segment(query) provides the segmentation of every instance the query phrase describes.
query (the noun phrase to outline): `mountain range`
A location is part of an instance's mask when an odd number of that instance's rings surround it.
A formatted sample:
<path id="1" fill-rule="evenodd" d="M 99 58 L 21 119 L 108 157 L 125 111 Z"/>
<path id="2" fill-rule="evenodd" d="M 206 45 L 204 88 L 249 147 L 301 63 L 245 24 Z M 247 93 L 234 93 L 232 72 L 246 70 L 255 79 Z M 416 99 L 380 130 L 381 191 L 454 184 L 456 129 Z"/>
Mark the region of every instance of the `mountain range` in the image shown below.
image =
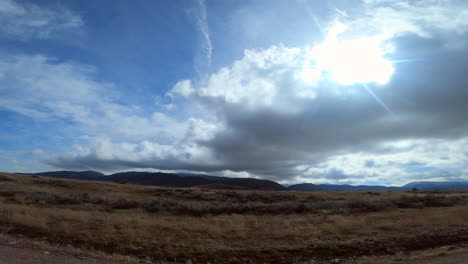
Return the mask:
<path id="1" fill-rule="evenodd" d="M 345 185 L 304 183 L 291 185 L 286 187 L 276 182 L 269 180 L 249 178 L 238 178 L 224 177 L 200 174 L 167 173 L 159 172 L 124 172 L 107 175 L 94 171 L 50 171 L 52 172 L 30 173 L 27 175 L 45 176 L 57 178 L 107 182 L 111 182 L 168 187 L 195 187 L 213 189 L 265 190 L 304 191 L 406 191 L 415 189 L 422 190 L 443 190 L 468 189 L 468 182 L 413 182 L 400 187 L 373 186 L 371 185 Z"/>

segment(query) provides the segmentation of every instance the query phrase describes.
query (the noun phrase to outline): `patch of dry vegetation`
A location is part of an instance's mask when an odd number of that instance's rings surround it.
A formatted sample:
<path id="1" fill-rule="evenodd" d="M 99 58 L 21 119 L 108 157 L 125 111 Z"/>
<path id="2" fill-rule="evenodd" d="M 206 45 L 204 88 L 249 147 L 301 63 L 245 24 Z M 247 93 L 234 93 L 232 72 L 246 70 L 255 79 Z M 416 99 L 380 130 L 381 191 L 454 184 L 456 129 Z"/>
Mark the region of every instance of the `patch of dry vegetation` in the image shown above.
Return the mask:
<path id="1" fill-rule="evenodd" d="M 291 263 L 318 258 L 326 259 L 341 256 L 347 257 L 358 255 L 392 253 L 404 250 L 428 247 L 439 244 L 457 242 L 466 238 L 468 225 L 468 194 L 463 192 L 427 193 L 372 192 L 354 193 L 329 193 L 234 191 L 188 189 L 176 189 L 89 182 L 5 174 L 0 176 L 13 180 L 0 182 L 0 232 L 25 235 L 34 238 L 45 238 L 50 242 L 65 245 L 71 244 L 81 248 L 94 248 L 110 253 L 116 252 L 142 257 L 150 257 L 154 260 L 206 262 L 241 263 L 252 261 L 256 263 Z"/>

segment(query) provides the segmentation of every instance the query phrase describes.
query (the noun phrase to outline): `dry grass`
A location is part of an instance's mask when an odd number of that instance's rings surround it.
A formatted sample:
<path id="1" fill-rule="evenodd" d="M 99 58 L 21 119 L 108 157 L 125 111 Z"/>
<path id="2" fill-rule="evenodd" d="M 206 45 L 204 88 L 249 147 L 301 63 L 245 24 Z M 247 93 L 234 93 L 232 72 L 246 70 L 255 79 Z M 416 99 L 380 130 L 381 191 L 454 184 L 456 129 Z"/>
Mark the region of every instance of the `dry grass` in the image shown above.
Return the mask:
<path id="1" fill-rule="evenodd" d="M 399 193 L 395 192 L 369 193 L 328 193 L 231 191 L 188 189 L 176 189 L 89 182 L 3 174 L 12 181 L 0 181 L 0 232 L 25 235 L 34 238 L 43 238 L 53 243 L 64 245 L 71 244 L 77 247 L 98 249 L 110 253 L 128 254 L 140 257 L 150 257 L 154 260 L 208 262 L 242 263 L 251 260 L 257 263 L 291 263 L 313 258 L 326 258 L 338 255 L 347 256 L 380 253 L 392 253 L 416 245 L 422 247 L 431 246 L 435 243 L 447 243 L 464 239 L 468 225 L 467 194 L 462 192 L 436 193 Z"/>

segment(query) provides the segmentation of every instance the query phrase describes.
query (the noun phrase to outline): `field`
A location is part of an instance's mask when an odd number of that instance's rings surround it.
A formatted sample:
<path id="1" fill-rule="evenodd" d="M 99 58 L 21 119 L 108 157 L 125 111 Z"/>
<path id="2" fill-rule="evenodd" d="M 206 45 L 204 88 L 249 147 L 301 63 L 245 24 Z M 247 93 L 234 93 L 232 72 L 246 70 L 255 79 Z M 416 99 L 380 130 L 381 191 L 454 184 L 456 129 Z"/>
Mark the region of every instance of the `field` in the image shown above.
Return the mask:
<path id="1" fill-rule="evenodd" d="M 48 244 L 129 256 L 134 259 L 157 263 L 349 263 L 360 263 L 361 259 L 378 255 L 393 255 L 405 252 L 468 242 L 468 192 L 462 191 L 440 192 L 344 192 L 238 191 L 185 188 L 180 189 L 56 179 L 44 177 L 0 173 L 0 233 L 12 236 L 19 236 L 38 241 L 44 241 Z"/>

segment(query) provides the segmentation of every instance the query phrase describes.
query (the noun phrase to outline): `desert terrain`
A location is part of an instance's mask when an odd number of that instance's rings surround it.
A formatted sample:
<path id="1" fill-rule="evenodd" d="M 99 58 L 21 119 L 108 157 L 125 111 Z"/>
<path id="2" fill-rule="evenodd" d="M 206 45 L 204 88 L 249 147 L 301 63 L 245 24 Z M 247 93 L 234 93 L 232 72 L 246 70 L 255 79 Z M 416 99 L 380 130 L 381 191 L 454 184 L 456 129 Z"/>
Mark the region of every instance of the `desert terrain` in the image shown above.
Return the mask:
<path id="1" fill-rule="evenodd" d="M 153 263 L 380 263 L 406 263 L 410 264 L 441 263 L 468 263 L 467 251 L 468 233 L 468 191 L 424 191 L 337 192 L 261 191 L 188 188 L 169 188 L 60 179 L 36 176 L 0 173 L 0 263 L 15 263 L 11 256 L 42 256 L 33 258 L 40 264 L 40 258 L 51 259 L 70 258 L 70 263 Z"/>

